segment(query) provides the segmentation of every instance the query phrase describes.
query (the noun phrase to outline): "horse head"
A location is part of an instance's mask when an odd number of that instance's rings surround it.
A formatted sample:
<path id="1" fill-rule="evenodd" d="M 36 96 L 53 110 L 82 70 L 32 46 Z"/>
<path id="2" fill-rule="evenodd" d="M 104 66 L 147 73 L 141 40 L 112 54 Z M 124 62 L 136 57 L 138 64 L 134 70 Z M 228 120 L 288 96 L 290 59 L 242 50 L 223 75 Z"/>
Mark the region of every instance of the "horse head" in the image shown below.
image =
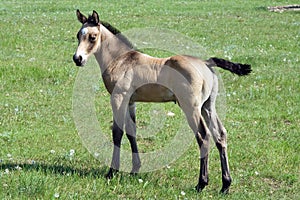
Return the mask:
<path id="1" fill-rule="evenodd" d="M 82 27 L 80 29 L 77 34 L 78 44 L 77 50 L 76 51 L 73 57 L 73 60 L 77 66 L 83 66 L 86 64 L 87 60 L 90 55 L 95 53 L 100 46 L 101 44 L 101 25 L 98 14 L 95 10 L 89 17 L 84 16 L 78 9 L 76 13 L 77 15 L 78 21 L 82 23 Z"/>

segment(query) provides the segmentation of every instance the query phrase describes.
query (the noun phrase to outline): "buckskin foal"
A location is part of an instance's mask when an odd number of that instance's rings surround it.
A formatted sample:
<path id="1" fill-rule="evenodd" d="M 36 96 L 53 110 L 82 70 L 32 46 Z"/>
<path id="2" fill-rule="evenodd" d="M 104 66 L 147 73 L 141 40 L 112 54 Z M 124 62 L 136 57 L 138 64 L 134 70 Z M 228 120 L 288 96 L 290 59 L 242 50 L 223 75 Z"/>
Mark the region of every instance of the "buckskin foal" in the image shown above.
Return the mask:
<path id="1" fill-rule="evenodd" d="M 241 76 L 249 74 L 252 71 L 250 65 L 231 62 L 223 59 L 215 58 L 204 60 L 191 56 L 183 55 L 177 55 L 165 58 L 158 58 L 147 55 L 133 49 L 129 41 L 116 29 L 107 23 L 101 22 L 96 10 L 87 18 L 77 9 L 77 18 L 82 24 L 77 36 L 79 42 L 77 50 L 73 57 L 73 59 L 77 66 L 84 66 L 89 56 L 94 54 L 100 66 L 103 80 L 106 88 L 110 95 L 113 112 L 113 124 L 112 133 L 114 146 L 111 165 L 110 169 L 106 177 L 112 179 L 114 172 L 118 171 L 120 164 L 120 148 L 122 136 L 125 131 L 130 143 L 132 151 L 132 173 L 138 173 L 141 164 L 136 141 L 135 108 L 135 102 L 177 102 L 180 107 L 184 112 L 189 125 L 193 131 L 200 150 L 200 171 L 199 180 L 195 190 L 200 191 L 208 184 L 208 160 L 210 135 L 212 135 L 220 155 L 222 174 L 222 193 L 227 193 L 231 183 L 227 154 L 226 131 L 219 118 L 216 112 L 215 104 L 218 91 L 218 78 L 211 67 L 219 67 Z"/>

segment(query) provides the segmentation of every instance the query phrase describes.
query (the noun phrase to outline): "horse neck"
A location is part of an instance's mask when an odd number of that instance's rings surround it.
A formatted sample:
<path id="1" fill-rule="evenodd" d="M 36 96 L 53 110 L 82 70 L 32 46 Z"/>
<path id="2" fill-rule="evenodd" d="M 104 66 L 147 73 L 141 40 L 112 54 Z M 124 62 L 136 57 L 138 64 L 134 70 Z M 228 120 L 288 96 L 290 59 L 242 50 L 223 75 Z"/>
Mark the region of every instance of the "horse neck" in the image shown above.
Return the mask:
<path id="1" fill-rule="evenodd" d="M 100 66 L 102 74 L 105 70 L 106 70 L 110 63 L 120 56 L 128 52 L 133 50 L 129 45 L 124 42 L 118 37 L 112 33 L 105 27 L 101 24 L 101 42 L 99 50 L 95 53 L 95 56 L 97 61 Z"/>

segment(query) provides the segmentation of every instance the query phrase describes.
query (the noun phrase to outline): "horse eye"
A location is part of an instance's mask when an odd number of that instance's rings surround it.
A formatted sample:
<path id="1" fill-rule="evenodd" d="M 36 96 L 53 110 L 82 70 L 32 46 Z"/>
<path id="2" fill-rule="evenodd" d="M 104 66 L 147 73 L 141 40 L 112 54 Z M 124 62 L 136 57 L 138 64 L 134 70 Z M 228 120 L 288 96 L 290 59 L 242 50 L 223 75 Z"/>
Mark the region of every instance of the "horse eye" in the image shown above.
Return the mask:
<path id="1" fill-rule="evenodd" d="M 95 34 L 91 34 L 90 36 L 89 34 L 89 41 L 91 42 L 95 42 L 96 38 L 96 35 Z"/>

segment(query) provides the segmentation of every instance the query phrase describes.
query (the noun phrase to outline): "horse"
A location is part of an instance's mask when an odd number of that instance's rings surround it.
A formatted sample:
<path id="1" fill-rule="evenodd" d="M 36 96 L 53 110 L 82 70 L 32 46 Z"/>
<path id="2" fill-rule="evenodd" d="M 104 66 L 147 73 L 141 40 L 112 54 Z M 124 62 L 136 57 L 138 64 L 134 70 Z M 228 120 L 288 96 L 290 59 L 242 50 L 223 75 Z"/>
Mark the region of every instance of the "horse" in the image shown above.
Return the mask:
<path id="1" fill-rule="evenodd" d="M 77 33 L 78 45 L 73 60 L 77 66 L 84 66 L 90 55 L 94 55 L 100 67 L 104 84 L 107 90 L 110 94 L 110 98 L 113 114 L 112 136 L 114 145 L 110 169 L 106 175 L 106 178 L 111 179 L 119 169 L 120 165 L 120 150 L 122 137 L 125 131 L 130 143 L 132 154 L 132 168 L 131 173 L 138 173 L 141 166 L 138 148 L 136 141 L 136 127 L 135 102 L 175 102 L 180 106 L 195 137 L 200 151 L 200 172 L 198 182 L 195 188 L 199 192 L 203 190 L 208 184 L 208 160 L 210 135 L 212 135 L 219 152 L 222 172 L 222 187 L 220 192 L 225 194 L 228 193 L 232 180 L 230 175 L 227 152 L 227 133 L 218 116 L 215 107 L 218 90 L 218 79 L 212 67 L 219 67 L 241 76 L 247 75 L 252 71 L 251 66 L 247 64 L 235 63 L 224 59 L 213 57 L 207 60 L 202 60 L 196 57 L 187 55 L 176 55 L 164 58 L 153 57 L 135 49 L 128 39 L 117 29 L 112 26 L 108 23 L 100 21 L 98 13 L 95 11 L 87 17 L 78 10 L 76 12 L 78 21 L 83 25 Z"/>

